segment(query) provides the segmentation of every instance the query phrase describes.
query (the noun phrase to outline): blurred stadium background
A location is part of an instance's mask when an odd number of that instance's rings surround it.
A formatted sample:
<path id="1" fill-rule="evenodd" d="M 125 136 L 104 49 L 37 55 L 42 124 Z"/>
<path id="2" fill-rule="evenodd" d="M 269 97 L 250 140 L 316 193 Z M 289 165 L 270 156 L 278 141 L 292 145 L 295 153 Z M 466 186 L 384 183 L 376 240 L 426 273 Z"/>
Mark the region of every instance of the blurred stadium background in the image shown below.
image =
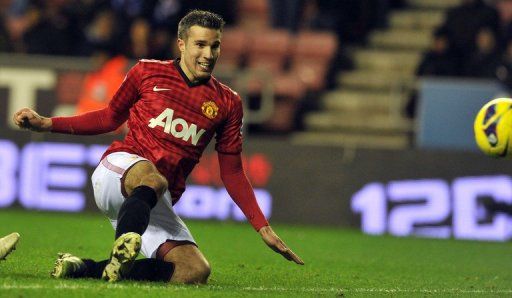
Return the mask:
<path id="1" fill-rule="evenodd" d="M 479 108 L 491 98 L 508 96 L 512 83 L 512 1 L 444 0 L 282 0 L 207 0 L 203 1 L 71 0 L 0 0 L 0 173 L 0 208 L 71 212 L 97 212 L 90 187 L 89 176 L 106 146 L 124 132 L 95 137 L 83 137 L 21 132 L 12 128 L 11 115 L 21 107 L 31 107 L 45 115 L 69 115 L 105 106 L 129 67 L 138 59 L 171 59 L 176 57 L 175 40 L 177 21 L 191 8 L 207 9 L 222 14 L 228 23 L 223 35 L 222 52 L 214 74 L 240 92 L 246 103 L 245 159 L 247 171 L 265 214 L 275 223 L 325 225 L 358 229 L 368 234 L 495 241 L 508 241 L 512 236 L 512 219 L 504 215 L 491 216 L 484 210 L 482 200 L 490 199 L 512 203 L 512 164 L 507 161 L 490 159 L 479 153 L 473 140 L 472 122 Z M 176 207 L 179 214 L 188 219 L 243 220 L 243 216 L 230 200 L 220 182 L 215 154 L 210 148 L 190 177 L 188 190 Z"/>

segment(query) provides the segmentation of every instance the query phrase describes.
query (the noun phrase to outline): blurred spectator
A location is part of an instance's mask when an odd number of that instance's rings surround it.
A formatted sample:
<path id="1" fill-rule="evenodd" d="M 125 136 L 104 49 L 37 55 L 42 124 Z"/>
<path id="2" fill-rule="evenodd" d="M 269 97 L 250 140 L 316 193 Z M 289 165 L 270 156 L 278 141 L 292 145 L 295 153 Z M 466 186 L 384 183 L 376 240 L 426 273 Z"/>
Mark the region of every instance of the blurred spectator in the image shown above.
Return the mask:
<path id="1" fill-rule="evenodd" d="M 388 23 L 388 17 L 390 6 L 390 0 L 365 0 L 367 1 L 362 1 L 363 7 L 361 10 L 363 13 L 365 23 L 366 22 L 369 29 L 378 28 L 383 28 L 387 27 Z"/>
<path id="2" fill-rule="evenodd" d="M 459 75 L 462 73 L 459 69 L 458 57 L 451 52 L 447 32 L 442 28 L 438 28 L 434 33 L 434 37 L 430 46 L 430 48 L 424 55 L 416 71 L 416 76 L 452 76 Z M 417 105 L 418 94 L 414 91 L 410 96 L 406 105 L 405 106 L 405 116 L 412 119 L 415 117 Z"/>
<path id="3" fill-rule="evenodd" d="M 416 71 L 416 75 L 421 76 L 452 76 L 460 74 L 458 71 L 457 57 L 451 53 L 447 33 L 441 27 L 435 31 L 433 40 L 429 50 L 424 55 Z"/>
<path id="4" fill-rule="evenodd" d="M 360 43 L 365 42 L 367 35 L 372 29 L 385 27 L 387 23 L 388 9 L 390 4 L 396 5 L 396 3 L 390 3 L 389 0 L 346 0 L 342 1 L 334 0 L 317 0 L 312 2 L 307 2 L 308 6 L 314 6 L 308 9 L 312 10 L 307 17 L 311 28 L 321 30 L 329 30 L 337 33 L 341 41 Z"/>
<path id="5" fill-rule="evenodd" d="M 150 26 L 146 20 L 142 18 L 138 18 L 131 23 L 128 45 L 123 48 L 129 58 L 136 59 L 148 58 L 152 57 L 150 50 L 149 44 L 150 40 Z"/>
<path id="6" fill-rule="evenodd" d="M 149 17 L 156 28 L 169 31 L 174 30 L 178 25 L 180 18 L 184 12 L 184 7 L 181 0 L 160 0 L 154 1 L 153 10 Z M 174 32 L 173 35 L 177 35 Z"/>
<path id="7" fill-rule="evenodd" d="M 495 78 L 496 74 L 496 70 L 500 62 L 500 58 L 499 51 L 496 44 L 496 36 L 494 32 L 491 28 L 485 27 L 479 30 L 476 36 L 476 51 L 472 53 L 465 67 L 465 75 L 470 77 L 491 78 Z"/>
<path id="8" fill-rule="evenodd" d="M 25 32 L 36 23 L 39 15 L 38 8 L 30 4 L 28 0 L 21 0 L 19 1 L 10 1 L 8 9 L 1 13 L 5 13 L 5 25 L 10 43 L 9 49 L 10 47 L 16 52 L 24 52 L 26 51 L 23 39 Z"/>
<path id="9" fill-rule="evenodd" d="M 269 3 L 272 27 L 280 29 L 286 29 L 294 33 L 298 31 L 302 15 L 305 0 L 270 0 Z"/>
<path id="10" fill-rule="evenodd" d="M 135 59 L 152 59 L 167 60 L 177 55 L 173 55 L 173 41 L 175 41 L 175 36 L 171 34 L 162 28 L 156 29 L 152 29 L 151 26 L 146 19 L 138 18 L 132 22 L 127 43 L 123 48 L 123 52 L 128 58 Z"/>
<path id="11" fill-rule="evenodd" d="M 135 19 L 140 18 L 150 18 L 154 10 L 157 1 L 131 0 L 110 0 L 110 7 L 113 12 L 116 16 L 117 24 L 121 29 L 121 30 L 128 31 L 129 26 Z"/>
<path id="12" fill-rule="evenodd" d="M 336 32 L 340 40 L 352 40 L 351 34 L 347 29 L 358 17 L 358 0 L 349 0 L 341 2 L 334 0 L 317 0 L 315 1 L 309 2 L 312 11 L 310 16 L 310 28 L 318 30 L 328 30 Z M 358 30 L 354 27 L 349 29 L 356 31 Z"/>
<path id="13" fill-rule="evenodd" d="M 463 0 L 461 5 L 451 9 L 447 12 L 446 19 L 444 26 L 447 32 L 450 44 L 452 47 L 456 55 L 460 57 L 464 60 L 475 50 L 475 38 L 479 29 L 486 27 L 491 28 L 492 31 L 497 32 L 498 30 L 498 18 L 497 11 L 492 7 L 488 5 L 482 0 Z"/>
<path id="14" fill-rule="evenodd" d="M 131 35 L 132 24 L 137 20 L 144 19 L 151 20 L 154 11 L 157 6 L 158 0 L 110 0 L 110 9 L 115 16 L 114 26 L 116 29 L 116 35 L 118 35 L 120 40 L 118 44 L 126 45 L 125 41 L 130 40 L 127 37 Z M 119 49 L 125 53 L 128 54 L 127 50 Z"/>
<path id="15" fill-rule="evenodd" d="M 213 12 L 221 15 L 225 21 L 227 26 L 231 26 L 235 24 L 237 19 L 237 4 L 239 0 L 196 0 L 192 1 L 188 0 L 182 0 L 183 10 L 183 14 L 184 14 L 191 10 L 196 9 L 205 10 Z"/>
<path id="16" fill-rule="evenodd" d="M 142 10 L 142 13 L 137 16 L 146 18 L 154 27 L 160 30 L 164 29 L 174 36 L 176 35 L 175 31 L 179 21 L 187 12 L 193 9 L 199 9 L 211 11 L 222 15 L 228 26 L 235 23 L 237 16 L 236 12 L 237 2 L 236 0 L 196 0 L 192 1 L 178 0 L 146 0 Z"/>
<path id="17" fill-rule="evenodd" d="M 173 57 L 173 47 L 176 34 L 175 29 L 180 18 L 191 9 L 205 9 L 221 14 L 228 25 L 234 24 L 237 18 L 236 9 L 237 0 L 196 0 L 192 1 L 180 0 L 0 0 L 0 52 L 12 52 L 57 55 L 90 55 L 95 49 L 100 48 L 121 52 L 135 58 L 143 57 L 147 58 L 168 59 Z"/>
<path id="18" fill-rule="evenodd" d="M 496 72 L 496 77 L 510 90 L 512 90 L 512 41 L 511 39 L 508 43 Z"/>
<path id="19" fill-rule="evenodd" d="M 180 19 L 185 13 L 187 8 L 184 4 L 182 0 L 151 0 L 154 2 L 153 9 L 149 17 L 151 29 L 149 42 L 151 50 L 151 58 L 154 59 L 164 60 L 171 59 L 176 56 L 173 53 L 177 32 L 175 32 Z"/>
<path id="20" fill-rule="evenodd" d="M 115 30 L 115 15 L 109 10 L 104 10 L 99 12 L 95 15 L 93 20 L 89 23 L 85 29 L 85 39 L 79 51 L 84 55 L 91 55 L 96 49 L 103 49 L 112 52 L 116 52 L 120 42 Z"/>
<path id="21" fill-rule="evenodd" d="M 171 34 L 163 28 L 156 28 L 152 30 L 153 34 L 151 40 L 151 46 L 152 54 L 151 59 L 166 60 L 171 59 L 179 56 L 179 50 L 177 46 L 175 35 Z"/>
<path id="22" fill-rule="evenodd" d="M 87 112 L 105 108 L 121 84 L 130 66 L 128 59 L 121 55 L 113 56 L 112 53 L 102 49 L 94 52 L 91 57 L 95 70 L 86 74 L 78 100 L 76 114 L 81 114 Z M 123 126 L 115 131 L 118 133 L 124 131 L 126 127 Z"/>
<path id="23" fill-rule="evenodd" d="M 12 47 L 10 37 L 7 28 L 7 11 L 10 5 L 9 1 L 2 1 L 0 0 L 0 52 L 8 52 L 12 51 Z"/>
<path id="24" fill-rule="evenodd" d="M 501 49 L 506 49 L 508 41 L 512 39 L 512 1 L 508 0 L 497 0 L 495 6 L 497 10 L 499 17 L 499 39 L 498 44 Z"/>
<path id="25" fill-rule="evenodd" d="M 33 23 L 27 29 L 23 36 L 26 52 L 36 54 L 67 55 L 71 55 L 75 53 L 74 48 L 78 41 L 82 38 L 80 29 L 77 25 L 77 19 L 71 5 L 72 0 L 48 0 L 43 2 L 34 1 L 35 9 Z"/>
<path id="26" fill-rule="evenodd" d="M 407 7 L 407 0 L 388 0 L 390 8 L 397 9 L 401 9 Z"/>

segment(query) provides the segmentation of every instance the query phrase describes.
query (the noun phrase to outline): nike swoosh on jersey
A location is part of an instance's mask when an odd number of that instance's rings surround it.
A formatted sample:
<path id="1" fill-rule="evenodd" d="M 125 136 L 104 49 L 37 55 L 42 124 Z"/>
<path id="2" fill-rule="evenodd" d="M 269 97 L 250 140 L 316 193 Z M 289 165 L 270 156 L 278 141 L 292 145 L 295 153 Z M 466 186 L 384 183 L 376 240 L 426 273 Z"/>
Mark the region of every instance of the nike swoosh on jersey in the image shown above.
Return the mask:
<path id="1" fill-rule="evenodd" d="M 154 92 L 164 91 L 168 91 L 172 89 L 164 88 L 159 88 L 155 85 L 153 89 Z"/>

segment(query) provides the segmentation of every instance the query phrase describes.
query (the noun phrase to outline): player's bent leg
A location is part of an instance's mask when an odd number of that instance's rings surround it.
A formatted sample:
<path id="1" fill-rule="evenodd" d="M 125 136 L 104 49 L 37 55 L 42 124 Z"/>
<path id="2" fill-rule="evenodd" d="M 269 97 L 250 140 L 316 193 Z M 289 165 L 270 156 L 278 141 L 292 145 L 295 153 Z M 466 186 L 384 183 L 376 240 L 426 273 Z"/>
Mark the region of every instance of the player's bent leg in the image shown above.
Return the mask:
<path id="1" fill-rule="evenodd" d="M 121 206 L 118 213 L 116 233 L 116 239 L 123 234 L 133 232 L 142 235 L 147 228 L 149 223 L 150 213 L 157 203 L 159 197 L 161 197 L 168 187 L 167 180 L 159 173 L 154 165 L 148 161 L 140 161 L 127 170 L 125 174 L 122 178 L 122 189 L 128 196 L 124 201 Z"/>
<path id="2" fill-rule="evenodd" d="M 122 179 L 123 180 L 122 184 L 123 190 L 129 197 L 133 191 L 137 187 L 143 185 L 150 187 L 157 192 L 157 196 L 161 197 L 167 189 L 168 187 L 166 178 L 160 174 L 156 168 L 152 163 L 148 161 L 143 160 L 138 162 L 128 169 L 125 173 Z"/>
<path id="3" fill-rule="evenodd" d="M 130 233 L 126 233 L 117 238 L 115 242 L 111 253 L 111 257 L 102 274 L 102 279 L 103 279 L 109 282 L 115 282 L 123 278 L 129 274 L 133 264 L 141 249 L 141 235 L 131 232 Z"/>
<path id="4" fill-rule="evenodd" d="M 169 282 L 175 283 L 196 284 L 206 284 L 211 271 L 209 263 L 199 249 L 193 244 L 184 244 L 182 245 L 175 246 L 163 256 L 163 261 L 174 263 L 174 271 Z M 163 244 L 159 249 L 159 253 L 165 249 L 166 244 Z M 173 244 L 171 240 L 170 244 Z"/>

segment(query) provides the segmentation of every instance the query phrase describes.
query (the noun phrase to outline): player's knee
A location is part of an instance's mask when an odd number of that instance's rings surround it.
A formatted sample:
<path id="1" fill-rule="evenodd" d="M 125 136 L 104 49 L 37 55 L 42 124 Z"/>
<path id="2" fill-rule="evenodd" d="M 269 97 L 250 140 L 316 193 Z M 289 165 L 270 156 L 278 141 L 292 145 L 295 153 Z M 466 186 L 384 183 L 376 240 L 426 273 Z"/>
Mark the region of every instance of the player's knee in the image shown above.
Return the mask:
<path id="1" fill-rule="evenodd" d="M 174 274 L 172 278 L 171 277 L 171 282 L 175 283 L 194 284 L 206 284 L 209 276 L 211 272 L 210 266 L 206 260 L 195 260 L 194 262 L 182 263 L 174 264 L 176 265 Z"/>
<path id="2" fill-rule="evenodd" d="M 196 277 L 197 283 L 207 283 L 207 281 L 211 273 L 211 269 L 210 265 L 206 262 L 203 262 L 196 270 Z"/>
<path id="3" fill-rule="evenodd" d="M 211 272 L 211 268 L 210 266 L 207 262 L 203 261 L 199 261 L 191 265 L 190 270 L 190 274 L 187 281 L 185 281 L 185 283 L 194 284 L 206 284 Z"/>
<path id="4" fill-rule="evenodd" d="M 138 162 L 128 170 L 122 180 L 124 192 L 128 195 L 131 195 L 131 192 L 137 187 L 143 185 L 150 187 L 156 191 L 158 197 L 161 197 L 168 188 L 168 183 L 165 177 L 161 175 L 153 164 L 148 161 L 142 161 Z"/>
<path id="5" fill-rule="evenodd" d="M 165 177 L 158 173 L 151 173 L 142 177 L 142 178 L 139 185 L 143 185 L 148 186 L 154 189 L 158 196 L 159 197 L 160 197 L 164 194 L 168 187 L 168 183 Z"/>

